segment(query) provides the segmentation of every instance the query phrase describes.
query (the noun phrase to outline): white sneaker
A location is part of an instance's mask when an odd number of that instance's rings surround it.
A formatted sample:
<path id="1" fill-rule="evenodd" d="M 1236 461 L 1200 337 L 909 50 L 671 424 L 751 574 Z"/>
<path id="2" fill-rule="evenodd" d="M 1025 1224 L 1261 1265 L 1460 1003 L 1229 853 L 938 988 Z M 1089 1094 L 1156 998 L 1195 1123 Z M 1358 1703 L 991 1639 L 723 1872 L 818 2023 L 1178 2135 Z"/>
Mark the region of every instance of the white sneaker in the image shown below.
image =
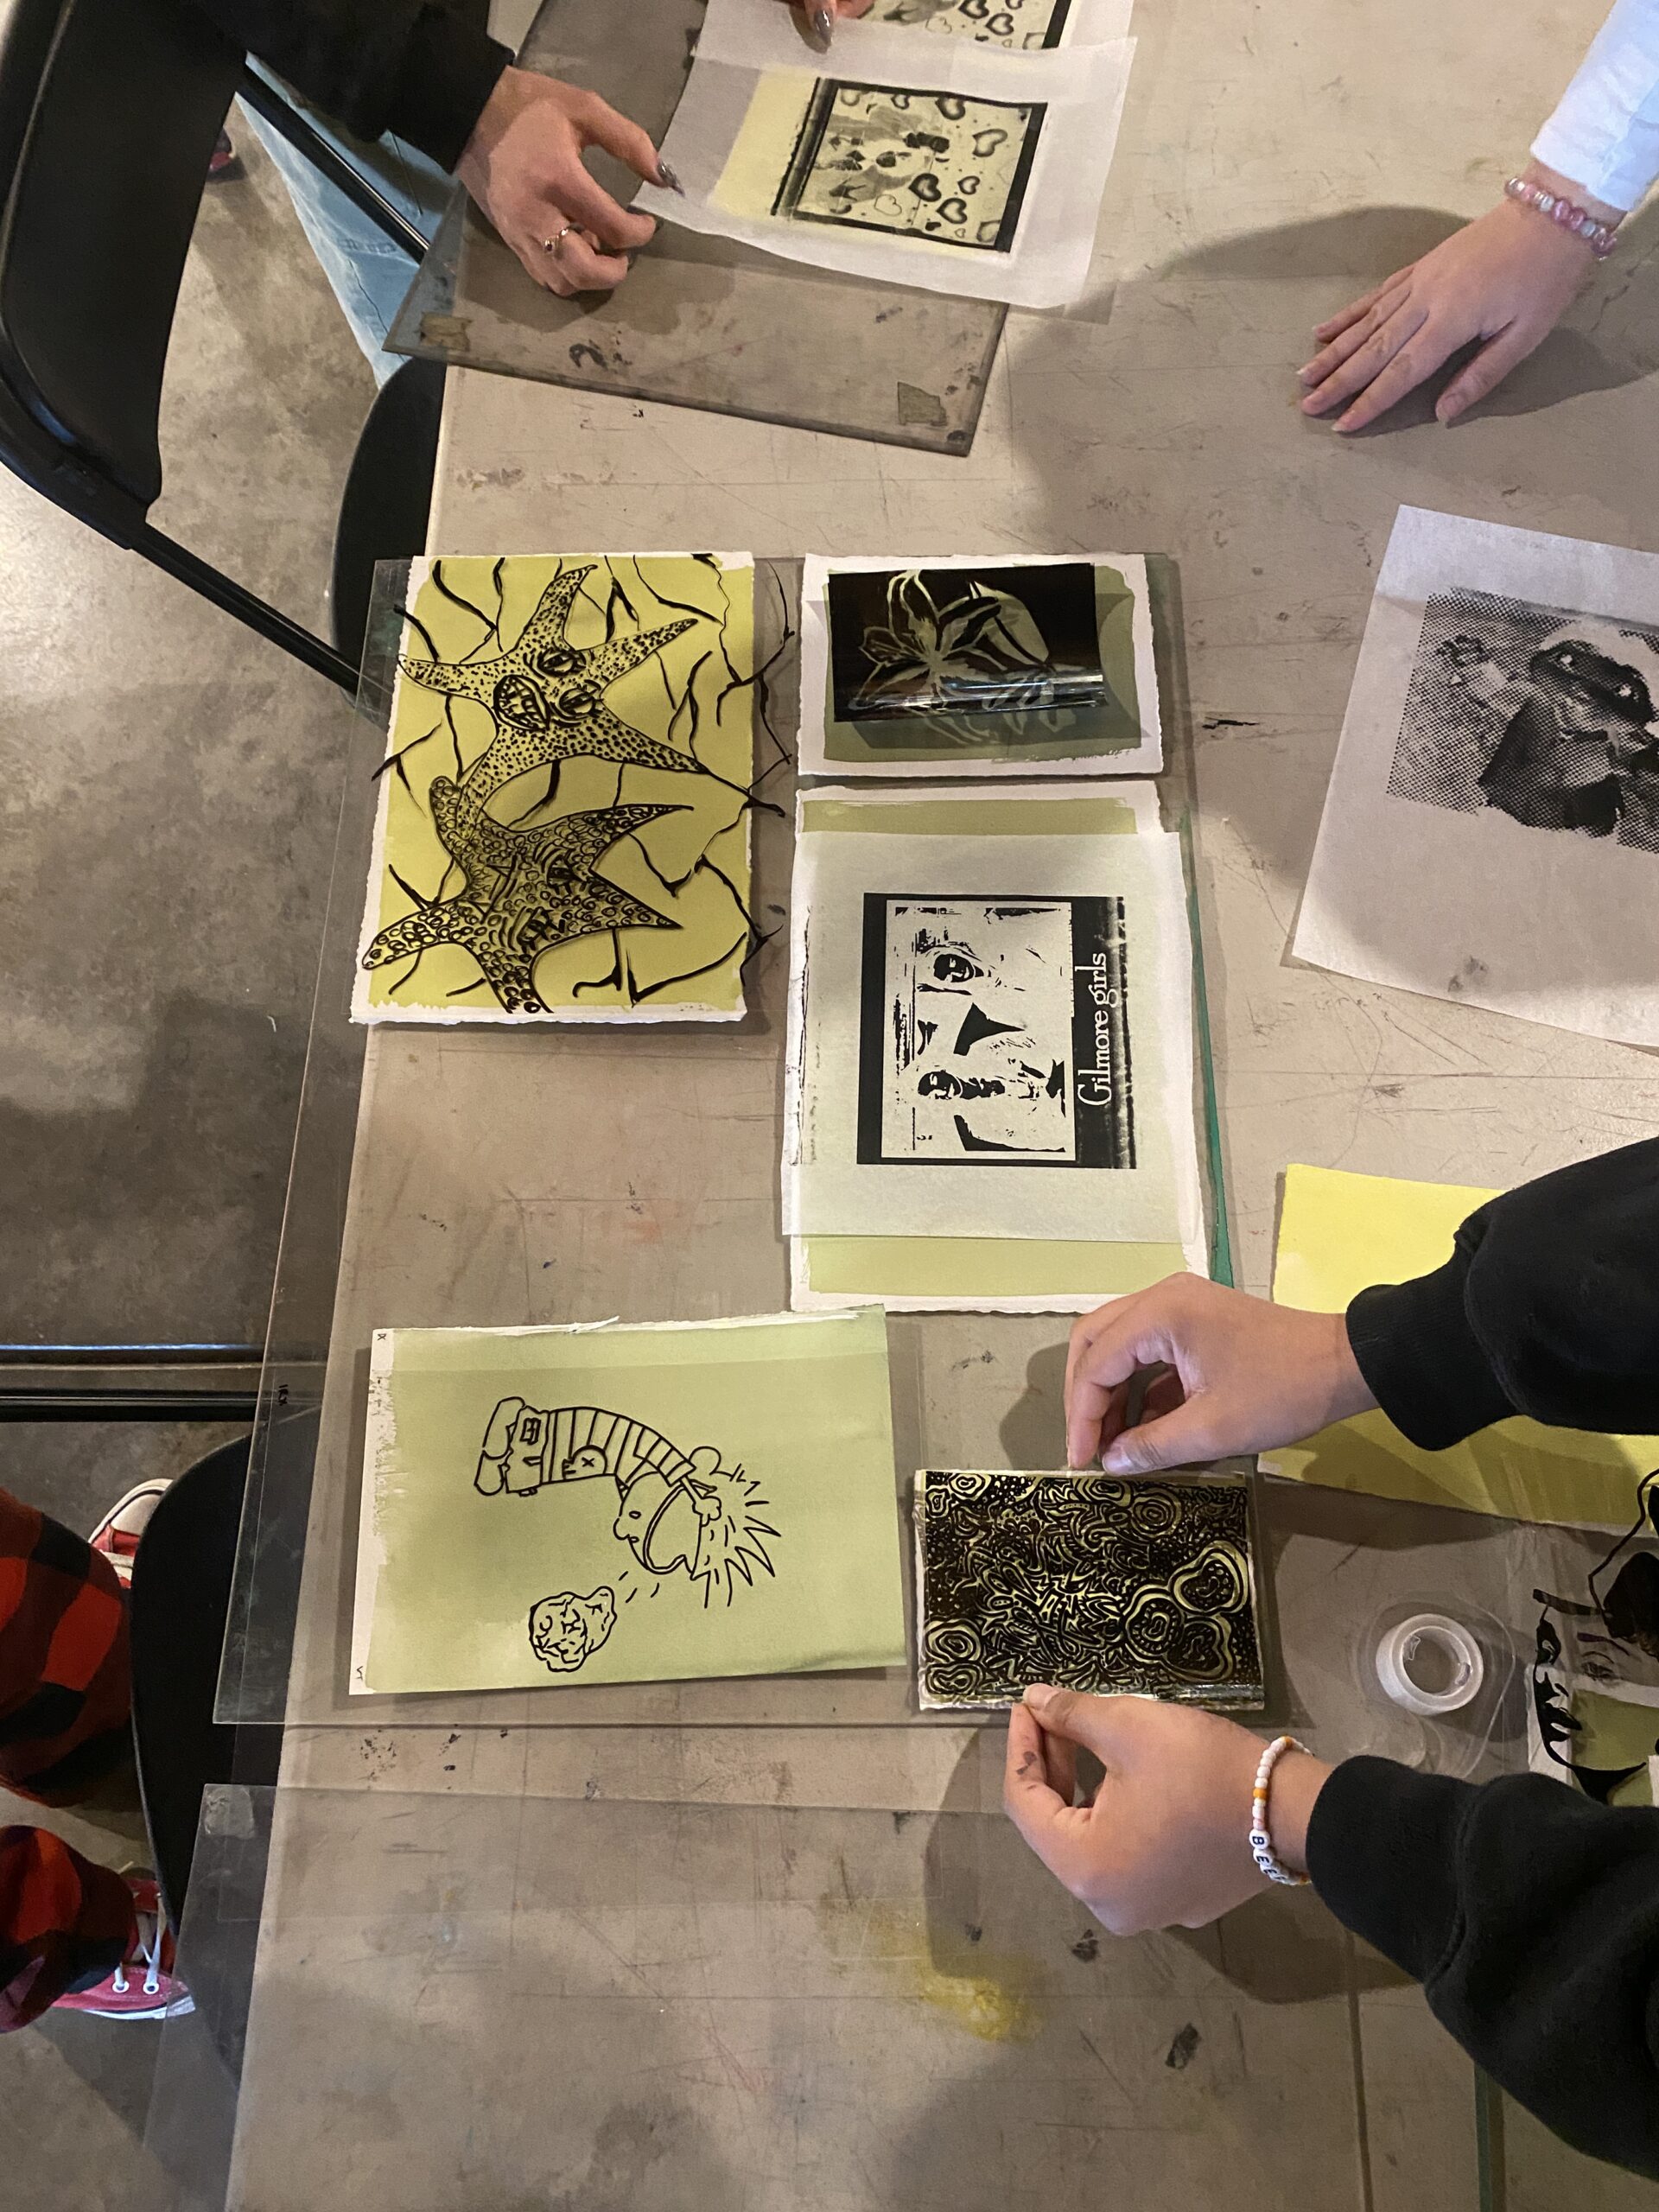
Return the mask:
<path id="1" fill-rule="evenodd" d="M 91 1548 L 108 1558 L 124 1587 L 130 1587 L 133 1561 L 140 1540 L 160 1499 L 170 1485 L 170 1479 L 155 1479 L 133 1487 L 108 1511 L 88 1538 Z"/>

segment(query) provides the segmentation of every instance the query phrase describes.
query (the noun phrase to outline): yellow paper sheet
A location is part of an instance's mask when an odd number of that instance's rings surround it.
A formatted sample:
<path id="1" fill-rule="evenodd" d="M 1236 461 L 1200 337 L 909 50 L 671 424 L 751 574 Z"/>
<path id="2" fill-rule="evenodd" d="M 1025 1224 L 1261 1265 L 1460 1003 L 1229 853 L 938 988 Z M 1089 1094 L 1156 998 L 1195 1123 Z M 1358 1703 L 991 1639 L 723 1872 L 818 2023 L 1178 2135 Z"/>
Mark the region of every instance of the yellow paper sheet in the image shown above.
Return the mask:
<path id="1" fill-rule="evenodd" d="M 1610 1436 L 1548 1427 L 1523 1418 L 1509 1419 L 1444 1452 L 1427 1452 L 1411 1443 L 1378 1411 L 1327 1428 L 1306 1442 L 1262 1458 L 1266 1471 L 1338 1488 L 1538 1522 L 1624 1528 L 1635 1517 L 1637 1484 L 1659 1461 L 1659 1438 Z M 1341 1312 L 1359 1291 L 1375 1283 L 1403 1281 L 1430 1271 L 1448 1259 L 1458 1224 L 1497 1192 L 1486 1189 L 1420 1183 L 1293 1165 L 1287 1169 L 1273 1295 L 1279 1304 L 1315 1312 Z"/>
<path id="2" fill-rule="evenodd" d="M 753 569 L 745 556 L 442 556 L 422 575 L 404 635 L 378 809 L 353 1015 L 359 1020 L 454 1021 L 734 1020 L 743 1013 L 742 969 L 751 948 L 748 787 L 753 773 Z"/>

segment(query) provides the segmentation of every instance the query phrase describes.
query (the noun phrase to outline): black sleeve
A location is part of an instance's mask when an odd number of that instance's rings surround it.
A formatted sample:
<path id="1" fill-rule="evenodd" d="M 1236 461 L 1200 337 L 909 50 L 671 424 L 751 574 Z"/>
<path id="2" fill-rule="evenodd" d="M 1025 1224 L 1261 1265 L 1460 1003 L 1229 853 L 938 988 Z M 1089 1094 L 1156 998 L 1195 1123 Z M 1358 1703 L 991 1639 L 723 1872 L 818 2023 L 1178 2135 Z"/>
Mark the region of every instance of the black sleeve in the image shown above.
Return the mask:
<path id="1" fill-rule="evenodd" d="M 1367 1385 L 1382 1408 L 1414 1444 L 1440 1450 L 1508 1415 L 1522 1413 L 1547 1424 L 1640 1434 L 1659 1430 L 1659 1141 L 1646 1141 L 1548 1175 L 1488 1203 L 1460 1225 L 1452 1257 L 1438 1270 L 1408 1282 L 1365 1289 L 1347 1308 L 1347 1337 Z"/>
<path id="2" fill-rule="evenodd" d="M 1545 1776 L 1515 1776 L 1479 1786 L 1416 1773 L 1386 1760 L 1362 1756 L 1336 1767 L 1316 1801 L 1306 1838 L 1309 1872 L 1322 1898 L 1344 1924 L 1421 1982 L 1434 2015 L 1490 2076 L 1576 2149 L 1659 2179 L 1659 1811 L 1602 1807 Z"/>
<path id="3" fill-rule="evenodd" d="M 512 54 L 488 35 L 476 6 L 465 0 L 453 6 L 433 0 L 191 0 L 199 12 L 241 49 L 254 55 L 356 137 L 372 141 L 389 130 L 408 140 L 445 168 L 453 168 Z"/>

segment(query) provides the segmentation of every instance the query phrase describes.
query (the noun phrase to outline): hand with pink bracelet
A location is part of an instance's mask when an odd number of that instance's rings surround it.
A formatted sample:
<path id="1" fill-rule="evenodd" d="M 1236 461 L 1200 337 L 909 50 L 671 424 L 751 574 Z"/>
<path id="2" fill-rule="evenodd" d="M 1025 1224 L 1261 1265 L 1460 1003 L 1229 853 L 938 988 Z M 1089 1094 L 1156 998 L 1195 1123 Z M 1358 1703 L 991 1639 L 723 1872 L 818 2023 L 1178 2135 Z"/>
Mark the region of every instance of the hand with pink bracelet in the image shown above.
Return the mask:
<path id="1" fill-rule="evenodd" d="M 1351 433 L 1371 423 L 1472 341 L 1480 346 L 1440 395 L 1434 412 L 1443 425 L 1455 421 L 1536 348 L 1573 300 L 1595 265 L 1604 227 L 1609 233 L 1624 212 L 1589 195 L 1579 185 L 1533 161 L 1519 180 L 1530 196 L 1512 195 L 1314 328 L 1321 349 L 1300 371 L 1303 413 L 1321 417 L 1336 412 L 1335 429 Z M 1533 194 L 1577 212 L 1598 227 L 1586 233 L 1537 205 Z"/>

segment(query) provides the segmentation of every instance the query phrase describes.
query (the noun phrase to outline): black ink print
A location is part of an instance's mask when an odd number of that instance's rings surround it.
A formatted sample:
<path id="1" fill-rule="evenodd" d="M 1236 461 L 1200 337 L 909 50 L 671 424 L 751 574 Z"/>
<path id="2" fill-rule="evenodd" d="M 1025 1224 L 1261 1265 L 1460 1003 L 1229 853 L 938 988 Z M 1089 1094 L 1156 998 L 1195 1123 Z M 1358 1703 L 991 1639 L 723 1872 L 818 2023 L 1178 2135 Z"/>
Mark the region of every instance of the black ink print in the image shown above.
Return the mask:
<path id="1" fill-rule="evenodd" d="M 1224 1707 L 1260 1706 L 1263 1675 L 1253 1610 L 1248 1499 L 1243 1484 L 1165 1478 L 1125 1481 L 1098 1476 L 930 1471 L 918 1479 L 919 1676 L 924 1693 L 935 1702 L 979 1705 L 1010 1702 L 1037 1681 L 1098 1693 L 1136 1692 Z"/>
<path id="2" fill-rule="evenodd" d="M 930 1164 L 1133 1168 L 1135 1163 L 1126 925 L 1122 899 L 988 899 L 865 894 L 857 1158 L 867 1164 Z"/>
<path id="3" fill-rule="evenodd" d="M 993 11 L 992 0 L 880 0 L 868 20 L 874 22 L 901 23 L 969 36 L 980 42 L 998 43 L 1016 50 L 1034 50 L 1058 46 L 1069 9 L 1069 0 L 1011 0 L 1007 7 Z"/>
<path id="4" fill-rule="evenodd" d="M 578 1671 L 587 1658 L 604 1644 L 615 1624 L 617 1611 L 614 1591 L 603 1586 L 585 1595 L 564 1591 L 542 1599 L 532 1607 L 529 1619 L 529 1639 L 534 1654 L 556 1674 Z"/>
<path id="5" fill-rule="evenodd" d="M 432 827 L 446 859 L 441 877 L 427 893 L 396 878 L 416 910 L 378 931 L 361 957 L 365 970 L 412 963 L 390 989 L 399 990 L 429 949 L 460 946 L 477 962 L 480 978 L 461 992 L 489 991 L 506 1013 L 548 1013 L 533 978 L 541 955 L 583 937 L 610 932 L 616 956 L 612 976 L 631 1004 L 706 971 L 700 950 L 695 967 L 640 988 L 630 970 L 620 931 L 678 930 L 677 919 L 613 883 L 601 872 L 615 847 L 676 807 L 620 803 L 623 776 L 630 766 L 704 778 L 713 773 L 697 757 L 696 671 L 723 643 L 726 613 L 675 605 L 675 620 L 624 633 L 614 618 L 617 603 L 633 613 L 613 564 L 586 563 L 563 569 L 548 586 L 513 645 L 501 638 L 503 562 L 495 565 L 495 615 L 457 598 L 435 562 L 430 578 L 438 593 L 479 616 L 486 633 L 469 658 L 401 658 L 399 666 L 411 683 L 442 695 L 455 775 L 433 777 L 425 794 Z M 624 722 L 606 703 L 611 687 L 655 661 L 673 709 L 664 741 Z M 579 757 L 608 762 L 617 768 L 617 804 L 547 819 L 564 762 Z M 597 569 L 609 584 L 604 642 L 579 648 L 568 635 L 572 612 Z M 483 752 L 464 765 L 453 713 L 461 699 L 486 707 L 496 733 Z M 710 641 L 677 697 L 660 658 L 666 646 L 702 624 Z M 499 796 L 543 770 L 531 803 Z M 705 855 L 691 869 L 715 868 Z M 665 898 L 681 886 L 662 882 Z"/>
<path id="6" fill-rule="evenodd" d="M 718 1592 L 730 1605 L 739 1580 L 752 1587 L 754 1570 L 774 1573 L 766 1541 L 779 1540 L 779 1530 L 760 1516 L 768 1503 L 741 1467 L 728 1470 L 716 1447 L 701 1445 L 687 1455 L 659 1432 L 626 1415 L 592 1407 L 537 1408 L 512 1396 L 499 1402 L 488 1423 L 474 1479 L 480 1494 L 528 1496 L 557 1484 L 607 1478 L 617 1485 L 618 1506 L 612 1533 L 648 1573 L 658 1579 L 682 1572 L 701 1589 L 705 1606 Z"/>
<path id="7" fill-rule="evenodd" d="M 1014 245 L 1046 111 L 1041 105 L 1022 105 L 826 79 L 817 85 L 771 212 L 779 219 L 905 235 L 925 235 L 938 243 L 976 251 L 1008 251 Z M 944 195 L 939 175 L 976 167 L 983 175 L 983 202 L 972 231 L 965 223 L 946 225 L 929 211 Z M 908 118 L 918 113 L 925 120 L 914 128 Z"/>
<path id="8" fill-rule="evenodd" d="M 467 788 L 439 777 L 430 785 L 429 798 L 440 840 L 465 877 L 462 890 L 429 904 L 379 931 L 364 955 L 363 966 L 372 969 L 438 945 L 461 945 L 476 959 L 484 980 L 505 1011 L 545 1012 L 533 982 L 533 964 L 542 952 L 582 936 L 620 928 L 674 928 L 677 925 L 595 873 L 596 865 L 620 840 L 674 809 L 653 805 L 622 806 L 563 817 L 538 829 L 504 829 L 470 797 Z"/>
<path id="9" fill-rule="evenodd" d="M 498 723 L 524 734 L 524 741 L 493 745 L 474 766 L 480 801 L 524 772 L 552 760 L 580 754 L 678 772 L 698 772 L 696 760 L 639 731 L 610 713 L 602 702 L 603 692 L 693 626 L 689 619 L 581 651 L 570 646 L 565 632 L 571 610 L 593 564 L 567 569 L 551 582 L 514 646 L 493 658 L 452 662 L 403 658 L 398 664 L 414 683 L 451 697 L 471 697 L 489 707 Z"/>
<path id="10" fill-rule="evenodd" d="M 1574 1709 L 1575 1696 L 1588 1684 L 1629 1711 L 1633 1720 L 1644 1707 L 1653 1707 L 1654 1751 L 1659 1747 L 1659 1471 L 1642 1479 L 1633 1526 L 1591 1564 L 1580 1584 L 1571 1567 L 1571 1553 L 1564 1550 L 1554 1568 L 1560 1587 L 1533 1591 L 1540 1607 L 1531 1670 L 1532 1710 L 1541 1746 L 1551 1762 L 1567 1770 L 1579 1788 L 1599 1802 L 1625 1802 L 1615 1795 L 1643 1774 L 1643 1766 L 1592 1764 L 1584 1726 Z"/>
<path id="11" fill-rule="evenodd" d="M 1497 810 L 1529 829 L 1566 831 L 1659 853 L 1659 631 L 1467 589 L 1430 597 L 1408 686 L 1388 788 L 1390 795 L 1457 811 Z"/>
<path id="12" fill-rule="evenodd" d="M 826 584 L 834 709 L 837 720 L 860 722 L 935 714 L 1021 715 L 1100 703 L 1105 692 L 1094 573 L 1086 563 L 1057 563 L 1022 568 L 834 572 Z"/>

